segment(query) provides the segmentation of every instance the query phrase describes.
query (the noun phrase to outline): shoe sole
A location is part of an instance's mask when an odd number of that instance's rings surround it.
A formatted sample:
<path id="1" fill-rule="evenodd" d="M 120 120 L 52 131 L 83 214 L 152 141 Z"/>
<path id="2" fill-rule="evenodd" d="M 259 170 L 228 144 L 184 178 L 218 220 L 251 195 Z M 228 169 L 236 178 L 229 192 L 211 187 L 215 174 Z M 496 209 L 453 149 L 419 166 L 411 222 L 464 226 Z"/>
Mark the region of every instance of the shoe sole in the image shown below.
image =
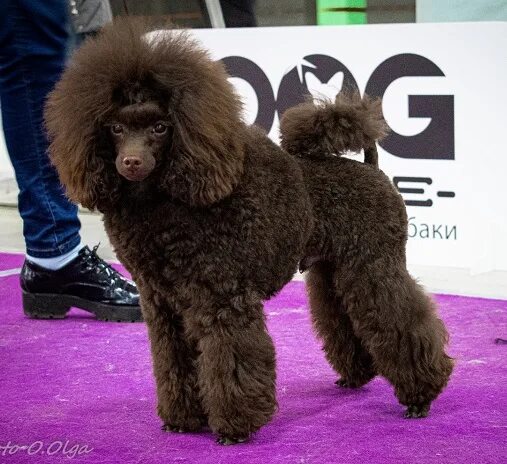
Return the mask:
<path id="1" fill-rule="evenodd" d="M 142 317 L 137 306 L 124 306 L 112 305 L 86 300 L 75 296 L 55 294 L 46 294 L 30 293 L 23 291 L 22 297 L 24 313 L 27 316 L 34 319 L 64 319 L 72 306 L 86 311 L 95 315 L 97 319 L 101 321 L 124 322 L 142 322 Z"/>

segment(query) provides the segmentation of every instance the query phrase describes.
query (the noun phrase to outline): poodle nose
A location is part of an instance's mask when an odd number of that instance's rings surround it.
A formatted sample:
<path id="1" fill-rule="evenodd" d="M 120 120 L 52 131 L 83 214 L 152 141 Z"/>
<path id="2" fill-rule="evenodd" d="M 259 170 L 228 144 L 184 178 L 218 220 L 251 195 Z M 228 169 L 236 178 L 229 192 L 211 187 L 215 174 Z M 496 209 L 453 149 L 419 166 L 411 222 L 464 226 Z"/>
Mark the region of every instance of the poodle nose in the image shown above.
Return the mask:
<path id="1" fill-rule="evenodd" d="M 130 170 L 135 170 L 139 169 L 142 165 L 142 161 L 139 157 L 133 156 L 128 156 L 122 159 L 122 165 Z"/>

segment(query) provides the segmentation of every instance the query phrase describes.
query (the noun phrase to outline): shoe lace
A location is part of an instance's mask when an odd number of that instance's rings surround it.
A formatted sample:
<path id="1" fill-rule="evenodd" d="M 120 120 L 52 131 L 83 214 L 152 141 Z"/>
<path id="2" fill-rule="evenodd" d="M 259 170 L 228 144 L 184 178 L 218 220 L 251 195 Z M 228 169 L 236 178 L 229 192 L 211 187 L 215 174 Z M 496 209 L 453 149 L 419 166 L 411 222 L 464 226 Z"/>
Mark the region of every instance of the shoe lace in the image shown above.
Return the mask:
<path id="1" fill-rule="evenodd" d="M 97 251 L 101 243 L 100 242 L 94 246 L 90 252 L 85 255 L 85 260 L 87 264 L 87 268 L 90 270 L 95 270 L 96 273 L 102 275 L 115 281 L 121 280 L 122 281 L 124 280 L 121 274 L 105 261 L 97 255 Z"/>

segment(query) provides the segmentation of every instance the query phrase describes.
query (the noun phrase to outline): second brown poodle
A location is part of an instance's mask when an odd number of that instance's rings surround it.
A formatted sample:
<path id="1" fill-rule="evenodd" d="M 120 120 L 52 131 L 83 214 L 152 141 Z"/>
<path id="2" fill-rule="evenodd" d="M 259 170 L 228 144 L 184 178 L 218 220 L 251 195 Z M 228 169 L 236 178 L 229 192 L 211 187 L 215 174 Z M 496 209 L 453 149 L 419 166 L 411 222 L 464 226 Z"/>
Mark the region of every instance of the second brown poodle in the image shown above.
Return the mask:
<path id="1" fill-rule="evenodd" d="M 399 401 L 407 407 L 406 417 L 423 417 L 447 382 L 453 366 L 444 349 L 448 335 L 430 299 L 408 274 L 406 267 L 407 216 L 402 198 L 376 164 L 375 140 L 386 133 L 378 102 L 356 97 L 338 99 L 335 103 L 307 104 L 288 110 L 281 124 L 282 149 L 270 141 L 261 130 L 246 126 L 241 117 L 241 104 L 219 62 L 213 62 L 203 50 L 183 34 L 168 33 L 147 41 L 137 23 L 117 22 L 78 50 L 49 100 L 46 112 L 52 159 L 70 198 L 103 213 L 106 229 L 118 255 L 140 288 L 144 318 L 149 330 L 158 397 L 158 412 L 167 431 L 194 431 L 207 424 L 225 445 L 242 441 L 269 421 L 275 410 L 275 350 L 266 329 L 262 303 L 288 283 L 297 268 L 308 269 L 308 288 L 313 320 L 329 361 L 339 374 L 341 387 L 359 387 L 380 374 L 392 383 Z M 340 157 L 346 150 L 366 152 L 366 164 Z"/>

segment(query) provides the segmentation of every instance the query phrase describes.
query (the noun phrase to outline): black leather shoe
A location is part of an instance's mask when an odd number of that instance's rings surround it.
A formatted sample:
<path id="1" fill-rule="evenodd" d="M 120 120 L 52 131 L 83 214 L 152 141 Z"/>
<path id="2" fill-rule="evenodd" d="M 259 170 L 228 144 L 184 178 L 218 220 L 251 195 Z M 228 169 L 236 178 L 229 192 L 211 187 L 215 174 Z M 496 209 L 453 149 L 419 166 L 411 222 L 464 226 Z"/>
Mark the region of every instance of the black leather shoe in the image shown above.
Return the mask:
<path id="1" fill-rule="evenodd" d="M 71 307 L 80 308 L 96 315 L 97 319 L 105 321 L 142 321 L 139 303 L 139 294 L 135 284 L 124 277 L 103 260 L 96 254 L 97 246 L 91 250 L 86 246 L 79 251 L 78 257 L 62 268 L 55 271 L 45 269 L 25 259 L 20 278 L 23 295 L 23 304 L 24 312 L 28 317 L 47 319 L 56 318 L 60 319 L 64 318 Z"/>

